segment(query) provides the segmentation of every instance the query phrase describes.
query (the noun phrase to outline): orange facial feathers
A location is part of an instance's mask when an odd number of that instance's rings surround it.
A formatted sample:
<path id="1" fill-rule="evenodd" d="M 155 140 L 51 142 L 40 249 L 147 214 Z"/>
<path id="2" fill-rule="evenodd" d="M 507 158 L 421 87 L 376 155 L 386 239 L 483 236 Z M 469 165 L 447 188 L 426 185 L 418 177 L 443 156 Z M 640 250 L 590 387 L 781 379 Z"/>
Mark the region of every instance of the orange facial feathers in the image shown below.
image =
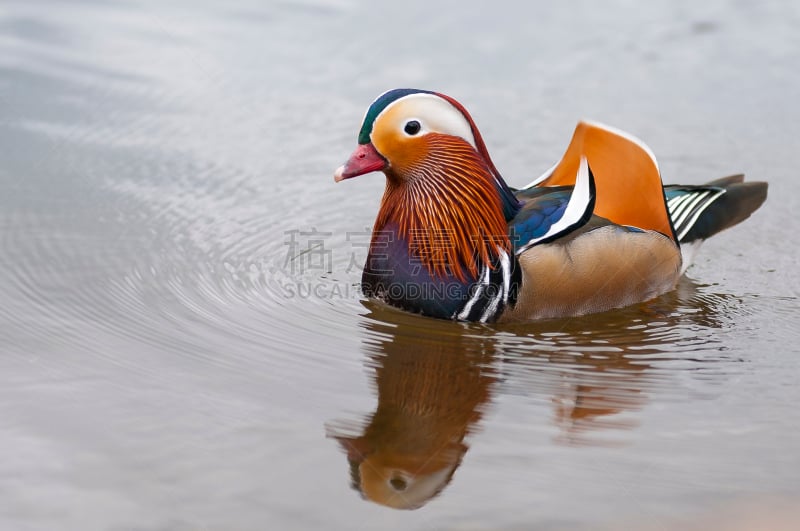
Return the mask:
<path id="1" fill-rule="evenodd" d="M 427 148 L 416 150 L 418 157 L 401 157 L 405 178 L 401 179 L 391 173 L 399 168 L 397 163 L 387 170 L 387 186 L 375 225 L 375 232 L 381 231 L 390 220 L 397 223 L 401 236 L 407 239 L 413 255 L 418 256 L 431 274 L 442 277 L 449 273 L 461 280 L 465 280 L 465 269 L 474 277 L 479 273 L 479 263 L 491 264 L 500 251 L 510 251 L 511 246 L 499 196 L 494 187 L 494 179 L 485 163 L 465 140 L 447 135 L 432 133 L 418 140 L 427 144 Z"/>

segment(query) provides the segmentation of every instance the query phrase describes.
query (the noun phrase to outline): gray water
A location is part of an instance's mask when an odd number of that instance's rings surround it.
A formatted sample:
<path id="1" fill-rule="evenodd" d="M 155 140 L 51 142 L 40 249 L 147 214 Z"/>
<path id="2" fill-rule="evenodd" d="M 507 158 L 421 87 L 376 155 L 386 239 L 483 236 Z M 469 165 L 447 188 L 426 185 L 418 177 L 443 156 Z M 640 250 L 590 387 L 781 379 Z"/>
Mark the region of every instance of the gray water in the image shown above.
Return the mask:
<path id="1" fill-rule="evenodd" d="M 521 529 L 791 529 L 800 517 L 800 323 L 798 151 L 800 147 L 800 4 L 794 1 L 496 2 L 485 5 L 429 0 L 386 3 L 346 0 L 196 2 L 3 0 L 0 17 L 0 530 Z M 642 305 L 594 316 L 501 328 L 432 321 L 363 301 L 357 290 L 368 235 L 384 183 L 378 174 L 334 185 L 331 173 L 351 152 L 364 110 L 377 94 L 397 86 L 429 88 L 454 96 L 470 109 L 499 168 L 513 186 L 525 184 L 558 160 L 579 118 L 595 119 L 632 132 L 652 146 L 667 182 L 697 183 L 736 172 L 770 182 L 770 198 L 750 220 L 708 242 L 676 291 Z M 421 506 L 408 512 L 372 502 L 362 474 L 403 468 L 446 470 L 434 491 L 414 499 L 408 490 L 383 502 Z M 347 454 L 372 456 L 360 470 Z"/>

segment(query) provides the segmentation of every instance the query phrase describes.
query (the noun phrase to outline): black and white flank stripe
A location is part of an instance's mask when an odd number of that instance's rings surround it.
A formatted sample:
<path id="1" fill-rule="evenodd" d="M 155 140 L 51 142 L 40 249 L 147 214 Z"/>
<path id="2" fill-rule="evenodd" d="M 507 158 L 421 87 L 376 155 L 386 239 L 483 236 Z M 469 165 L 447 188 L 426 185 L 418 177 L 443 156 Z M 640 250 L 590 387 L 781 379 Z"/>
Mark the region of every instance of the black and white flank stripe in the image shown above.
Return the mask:
<path id="1" fill-rule="evenodd" d="M 461 309 L 457 311 L 453 317 L 458 320 L 487 323 L 495 321 L 506 307 L 515 305 L 521 278 L 521 270 L 515 256 L 511 256 L 501 248 L 499 256 L 494 263 L 494 270 L 484 263 L 479 281 L 472 286 L 470 296 Z"/>

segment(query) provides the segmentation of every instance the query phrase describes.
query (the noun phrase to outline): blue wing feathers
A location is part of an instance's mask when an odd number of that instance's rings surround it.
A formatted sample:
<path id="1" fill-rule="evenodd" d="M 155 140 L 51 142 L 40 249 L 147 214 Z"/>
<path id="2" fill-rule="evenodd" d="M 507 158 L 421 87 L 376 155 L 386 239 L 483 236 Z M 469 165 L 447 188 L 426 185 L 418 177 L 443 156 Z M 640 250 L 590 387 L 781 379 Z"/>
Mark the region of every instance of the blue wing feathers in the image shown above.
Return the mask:
<path id="1" fill-rule="evenodd" d="M 525 245 L 533 239 L 545 235 L 550 227 L 562 217 L 569 201 L 572 187 L 558 187 L 550 190 L 540 189 L 533 199 L 528 199 L 522 208 L 509 223 L 509 230 L 515 250 Z M 522 197 L 518 193 L 518 198 L 527 199 Z"/>

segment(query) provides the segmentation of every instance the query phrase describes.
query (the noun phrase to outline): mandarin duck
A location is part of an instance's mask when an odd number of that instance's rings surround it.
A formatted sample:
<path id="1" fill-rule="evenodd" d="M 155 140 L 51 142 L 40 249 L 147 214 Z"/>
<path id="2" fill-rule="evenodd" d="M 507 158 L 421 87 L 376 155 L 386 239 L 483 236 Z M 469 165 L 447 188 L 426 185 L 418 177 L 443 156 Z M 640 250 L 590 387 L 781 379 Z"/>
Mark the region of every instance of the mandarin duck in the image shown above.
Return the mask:
<path id="1" fill-rule="evenodd" d="M 386 185 L 372 233 L 361 285 L 364 294 L 400 308 L 436 318 L 501 323 L 590 314 L 646 301 L 674 289 L 702 240 L 748 218 L 766 199 L 767 183 L 745 182 L 740 174 L 699 185 L 663 185 L 655 156 L 643 142 L 624 132 L 597 123 L 579 122 L 562 159 L 540 177 L 521 189 L 511 188 L 499 173 L 474 122 L 464 106 L 448 95 L 425 90 L 395 89 L 382 94 L 369 106 L 358 134 L 358 145 L 348 161 L 333 174 L 336 182 L 379 170 L 385 174 Z"/>

